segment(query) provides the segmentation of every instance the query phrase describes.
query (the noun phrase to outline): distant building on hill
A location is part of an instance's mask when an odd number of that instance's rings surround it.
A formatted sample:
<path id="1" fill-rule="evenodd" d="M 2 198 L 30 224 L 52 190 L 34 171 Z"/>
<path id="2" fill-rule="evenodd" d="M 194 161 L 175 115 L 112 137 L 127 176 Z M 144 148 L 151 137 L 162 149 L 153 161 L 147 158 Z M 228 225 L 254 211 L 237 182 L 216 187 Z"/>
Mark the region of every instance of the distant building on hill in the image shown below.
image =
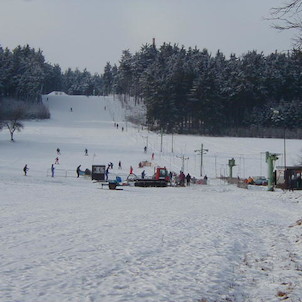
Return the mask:
<path id="1" fill-rule="evenodd" d="M 60 96 L 66 96 L 68 95 L 64 92 L 60 91 L 54 91 L 48 94 L 49 96 L 53 95 Z"/>

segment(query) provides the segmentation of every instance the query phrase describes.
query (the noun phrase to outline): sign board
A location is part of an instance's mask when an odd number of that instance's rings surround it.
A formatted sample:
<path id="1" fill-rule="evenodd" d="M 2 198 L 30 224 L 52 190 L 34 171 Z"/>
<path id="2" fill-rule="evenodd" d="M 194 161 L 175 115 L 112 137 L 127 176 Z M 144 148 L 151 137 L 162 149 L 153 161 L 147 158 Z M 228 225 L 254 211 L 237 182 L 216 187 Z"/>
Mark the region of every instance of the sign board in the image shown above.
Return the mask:
<path id="1" fill-rule="evenodd" d="M 105 174 L 106 166 L 104 165 L 92 165 L 92 180 L 105 181 Z"/>

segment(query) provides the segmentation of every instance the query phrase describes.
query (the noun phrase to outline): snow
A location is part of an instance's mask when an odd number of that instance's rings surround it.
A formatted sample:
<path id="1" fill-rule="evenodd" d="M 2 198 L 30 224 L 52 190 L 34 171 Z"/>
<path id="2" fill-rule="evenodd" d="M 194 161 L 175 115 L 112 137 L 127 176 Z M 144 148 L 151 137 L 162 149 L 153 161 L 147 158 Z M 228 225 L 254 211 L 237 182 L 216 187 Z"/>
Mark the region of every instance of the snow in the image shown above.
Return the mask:
<path id="1" fill-rule="evenodd" d="M 51 113 L 51 119 L 46 121 L 27 121 L 21 133 L 15 133 L 15 143 L 9 142 L 9 133 L 1 131 L 0 142 L 1 149 L 0 168 L 0 302 L 103 301 L 107 302 L 130 301 L 176 301 L 181 302 L 196 301 L 278 301 L 287 298 L 287 301 L 300 301 L 302 290 L 301 278 L 302 272 L 302 240 L 300 219 L 302 196 L 300 192 L 269 191 L 261 187 L 251 187 L 247 190 L 241 189 L 217 179 L 220 174 L 227 175 L 227 160 L 234 157 L 237 165 L 234 169 L 233 175 L 244 177 L 251 175 L 266 175 L 265 151 L 283 154 L 283 139 L 220 138 L 174 135 L 172 152 L 172 135 L 163 135 L 163 152 L 160 152 L 161 135 L 149 132 L 124 121 L 124 112 L 118 101 L 111 97 L 95 97 L 47 95 L 43 98 Z M 109 171 L 111 179 L 120 174 L 125 181 L 131 164 L 137 176 L 142 172 L 137 163 L 143 160 L 151 160 L 151 152 L 156 153 L 152 168 L 144 167 L 150 177 L 156 164 L 178 172 L 181 166 L 180 156 L 190 157 L 185 162 L 185 171 L 198 178 L 200 171 L 200 156 L 194 151 L 200 148 L 202 142 L 208 151 L 203 157 L 203 172 L 209 176 L 209 185 L 193 185 L 189 187 L 141 188 L 126 186 L 121 190 L 109 190 L 85 177 L 76 178 L 76 167 L 81 163 L 82 169 L 89 168 L 94 164 L 114 163 L 114 169 Z M 301 149 L 299 140 L 286 140 L 287 164 L 295 164 Z M 58 155 L 60 161 L 55 170 L 55 178 L 50 177 L 50 167 Z M 26 163 L 29 168 L 28 175 L 24 177 L 22 169 Z M 147 141 L 148 136 L 148 153 L 144 154 L 143 149 Z M 117 164 L 121 159 L 123 170 L 117 170 Z M 277 165 L 282 165 L 283 158 L 281 154 Z M 90 155 L 84 156 L 85 147 Z M 55 152 L 59 146 L 61 155 Z M 114 127 L 114 122 L 119 124 L 119 128 Z"/>

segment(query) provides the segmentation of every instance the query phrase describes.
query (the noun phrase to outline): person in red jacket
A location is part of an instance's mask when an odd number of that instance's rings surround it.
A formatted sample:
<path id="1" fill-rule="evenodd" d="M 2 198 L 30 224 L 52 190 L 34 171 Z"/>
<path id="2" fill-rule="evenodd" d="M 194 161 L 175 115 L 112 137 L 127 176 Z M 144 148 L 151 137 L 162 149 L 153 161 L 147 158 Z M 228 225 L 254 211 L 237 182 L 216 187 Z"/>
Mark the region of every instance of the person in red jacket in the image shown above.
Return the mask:
<path id="1" fill-rule="evenodd" d="M 180 186 L 185 186 L 185 180 L 186 178 L 184 173 L 182 172 L 184 171 L 180 171 L 179 178 L 179 182 Z"/>

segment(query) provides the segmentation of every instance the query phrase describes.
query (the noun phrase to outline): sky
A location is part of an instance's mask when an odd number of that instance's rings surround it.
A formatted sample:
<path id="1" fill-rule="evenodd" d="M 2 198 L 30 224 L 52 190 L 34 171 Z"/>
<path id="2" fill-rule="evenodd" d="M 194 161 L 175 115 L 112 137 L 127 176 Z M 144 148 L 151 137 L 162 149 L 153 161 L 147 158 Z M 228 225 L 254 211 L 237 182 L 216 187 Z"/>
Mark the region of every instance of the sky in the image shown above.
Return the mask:
<path id="1" fill-rule="evenodd" d="M 133 53 L 140 50 L 141 46 L 147 43 L 151 44 L 154 37 L 157 46 L 161 46 L 164 42 L 202 49 L 207 48 L 213 55 L 219 50 L 228 56 L 233 53 L 239 56 L 251 50 L 255 50 L 268 54 L 277 50 L 281 52 L 292 49 L 293 32 L 280 32 L 272 27 L 272 22 L 264 19 L 270 16 L 270 8 L 279 6 L 285 1 L 281 0 L 0 0 L 0 45 L 4 48 L 14 49 L 16 46 L 29 44 L 33 48 L 42 50 L 47 62 L 60 65 L 62 70 L 79 68 L 81 71 L 85 68 L 92 73 L 102 73 L 107 62 L 118 65 L 123 50 L 129 49 Z"/>

